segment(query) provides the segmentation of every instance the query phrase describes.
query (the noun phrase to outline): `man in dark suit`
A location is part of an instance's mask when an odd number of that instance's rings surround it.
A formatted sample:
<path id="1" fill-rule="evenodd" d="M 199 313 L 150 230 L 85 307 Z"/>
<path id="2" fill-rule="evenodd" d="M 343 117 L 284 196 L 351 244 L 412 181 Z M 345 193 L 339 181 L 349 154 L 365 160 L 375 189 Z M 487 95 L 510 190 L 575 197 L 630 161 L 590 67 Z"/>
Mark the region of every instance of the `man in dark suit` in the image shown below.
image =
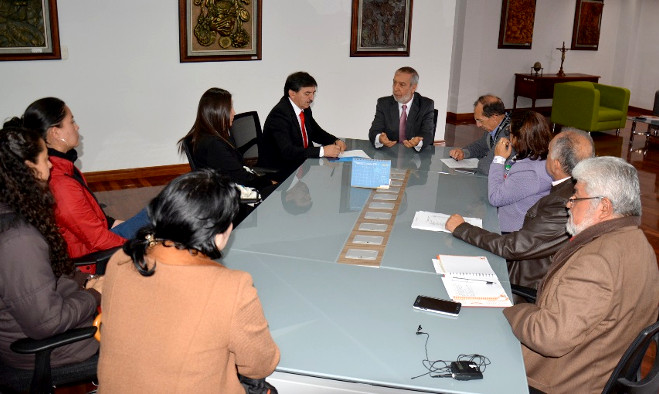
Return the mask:
<path id="1" fill-rule="evenodd" d="M 308 158 L 330 157 L 334 158 L 347 148 L 344 142 L 321 128 L 314 120 L 310 106 L 313 101 L 317 86 L 316 80 L 306 72 L 297 72 L 288 76 L 284 88 L 284 95 L 279 102 L 271 111 L 265 121 L 262 138 L 259 144 L 259 166 L 278 170 L 274 178 L 279 181 L 283 181 L 293 172 Z M 314 147 L 314 143 L 321 145 Z"/>
<path id="2" fill-rule="evenodd" d="M 375 148 L 391 147 L 400 142 L 407 148 L 414 148 L 417 152 L 433 143 L 435 126 L 434 121 L 434 101 L 416 93 L 419 77 L 418 73 L 412 67 L 402 67 L 395 72 L 393 83 L 393 95 L 379 98 L 376 107 L 376 113 L 369 132 L 369 139 Z"/>
<path id="3" fill-rule="evenodd" d="M 469 224 L 459 215 L 453 215 L 447 220 L 446 229 L 452 232 L 454 237 L 503 257 L 507 259 L 510 281 L 515 284 L 536 288 L 546 273 L 551 263 L 551 257 L 570 239 L 566 229 L 568 218 L 566 203 L 574 192 L 574 183 L 571 177 L 573 168 L 581 161 L 594 156 L 594 148 L 592 139 L 588 133 L 575 129 L 566 129 L 553 138 L 549 146 L 549 152 L 546 162 L 547 171 L 554 181 L 549 195 L 542 198 L 526 212 L 523 225 L 520 230 L 506 234 L 497 234 Z"/>

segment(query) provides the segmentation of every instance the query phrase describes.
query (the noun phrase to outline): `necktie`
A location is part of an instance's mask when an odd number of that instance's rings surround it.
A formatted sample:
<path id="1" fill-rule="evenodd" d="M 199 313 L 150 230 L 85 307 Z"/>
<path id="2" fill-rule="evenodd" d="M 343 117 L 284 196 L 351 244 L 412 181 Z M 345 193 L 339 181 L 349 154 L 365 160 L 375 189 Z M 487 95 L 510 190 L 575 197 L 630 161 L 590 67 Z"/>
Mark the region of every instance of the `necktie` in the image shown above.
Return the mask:
<path id="1" fill-rule="evenodd" d="M 307 148 L 308 146 L 308 139 L 305 126 L 305 118 L 304 113 L 302 110 L 299 115 L 301 123 L 301 129 L 303 140 L 303 144 L 304 148 Z"/>
<path id="2" fill-rule="evenodd" d="M 407 117 L 406 110 L 407 106 L 406 105 L 402 105 L 402 110 L 400 118 L 399 127 L 399 142 L 403 142 L 406 138 L 406 125 Z"/>

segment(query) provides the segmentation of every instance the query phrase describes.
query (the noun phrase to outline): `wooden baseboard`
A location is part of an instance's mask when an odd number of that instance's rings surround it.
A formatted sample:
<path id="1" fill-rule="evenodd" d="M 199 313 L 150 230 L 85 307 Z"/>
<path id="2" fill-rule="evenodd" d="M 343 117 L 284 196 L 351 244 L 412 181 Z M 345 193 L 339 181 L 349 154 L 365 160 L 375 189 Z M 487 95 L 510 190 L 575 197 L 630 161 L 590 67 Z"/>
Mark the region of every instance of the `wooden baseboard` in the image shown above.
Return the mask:
<path id="1" fill-rule="evenodd" d="M 169 165 L 115 170 L 92 172 L 83 173 L 92 191 L 103 191 L 142 187 L 153 186 L 165 184 L 180 175 L 190 171 L 190 166 L 187 164 L 178 164 L 174 165 Z"/>

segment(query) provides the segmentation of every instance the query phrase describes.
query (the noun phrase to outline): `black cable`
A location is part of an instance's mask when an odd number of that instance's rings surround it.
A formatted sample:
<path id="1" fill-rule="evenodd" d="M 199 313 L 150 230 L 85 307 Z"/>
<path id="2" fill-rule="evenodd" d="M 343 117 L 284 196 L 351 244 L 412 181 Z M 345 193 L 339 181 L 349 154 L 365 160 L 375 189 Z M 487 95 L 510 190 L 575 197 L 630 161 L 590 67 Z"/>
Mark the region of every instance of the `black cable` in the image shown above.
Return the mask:
<path id="1" fill-rule="evenodd" d="M 419 325 L 416 332 L 416 335 L 426 335 L 425 346 L 425 359 L 422 360 L 422 364 L 427 371 L 420 375 L 412 377 L 411 379 L 415 379 L 424 376 L 428 375 L 433 378 L 449 378 L 453 377 L 450 365 L 452 361 L 440 360 L 430 360 L 428 353 L 428 343 L 431 336 L 427 333 L 422 331 L 421 325 Z M 470 362 L 477 365 L 481 373 L 485 372 L 486 367 L 491 364 L 490 360 L 485 356 L 477 354 L 461 354 L 457 357 L 457 361 Z"/>

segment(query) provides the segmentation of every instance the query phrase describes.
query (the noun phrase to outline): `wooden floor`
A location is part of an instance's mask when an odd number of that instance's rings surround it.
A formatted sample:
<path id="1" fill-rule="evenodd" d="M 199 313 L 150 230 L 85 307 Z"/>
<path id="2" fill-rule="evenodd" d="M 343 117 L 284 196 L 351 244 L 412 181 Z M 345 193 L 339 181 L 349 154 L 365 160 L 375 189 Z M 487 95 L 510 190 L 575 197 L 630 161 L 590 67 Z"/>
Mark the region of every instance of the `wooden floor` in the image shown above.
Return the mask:
<path id="1" fill-rule="evenodd" d="M 659 137 L 656 144 L 650 143 L 647 150 L 638 150 L 645 146 L 645 136 L 636 136 L 633 147 L 635 151 L 629 153 L 628 144 L 631 127 L 631 122 L 627 122 L 627 128 L 621 130 L 622 144 L 616 147 L 610 143 L 615 140 L 615 132 L 610 132 L 596 139 L 596 148 L 606 154 L 614 154 L 625 159 L 637 168 L 640 182 L 643 213 L 642 218 L 642 228 L 656 253 L 659 249 L 659 202 L 658 198 L 659 182 Z M 91 189 L 96 191 L 161 185 L 165 184 L 175 177 L 175 175 L 164 176 L 160 174 L 152 177 L 144 176 L 119 182 L 108 182 L 100 180 L 96 182 L 90 182 Z M 450 146 L 464 146 L 480 136 L 482 132 L 474 124 L 460 125 L 447 124 L 445 134 L 445 145 Z M 85 393 L 94 388 L 90 385 L 56 389 L 57 394 L 74 394 Z M 644 360 L 643 370 L 648 371 L 656 356 L 656 349 L 651 349 Z M 645 125 L 639 125 L 638 129 L 645 130 Z M 594 136 L 599 133 L 593 133 Z"/>

